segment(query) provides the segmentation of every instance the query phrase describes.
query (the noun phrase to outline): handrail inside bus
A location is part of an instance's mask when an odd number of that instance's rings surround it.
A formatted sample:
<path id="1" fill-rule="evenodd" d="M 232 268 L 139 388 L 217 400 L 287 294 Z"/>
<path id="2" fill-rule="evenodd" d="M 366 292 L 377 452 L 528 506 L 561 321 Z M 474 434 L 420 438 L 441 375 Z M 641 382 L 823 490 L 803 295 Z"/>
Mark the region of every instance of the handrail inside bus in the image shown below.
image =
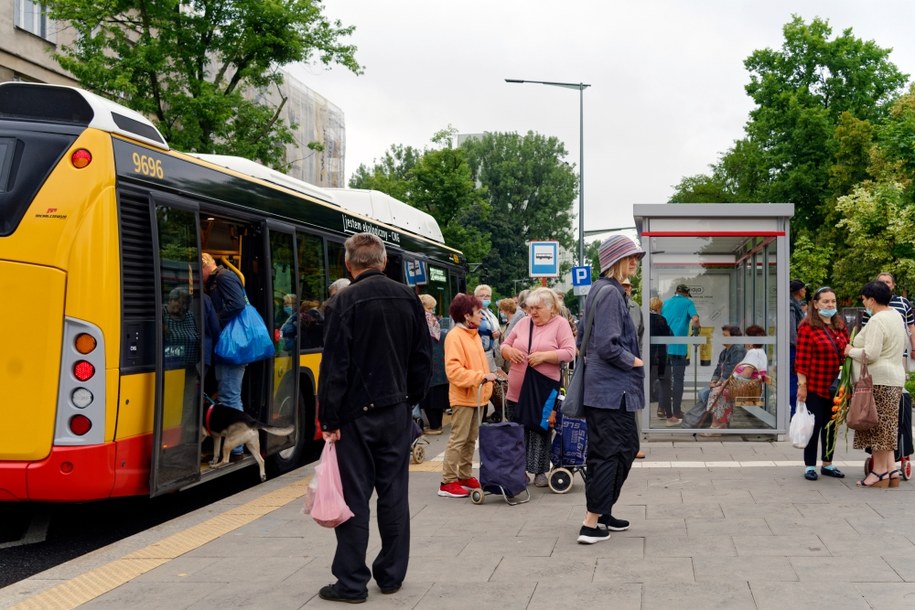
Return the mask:
<path id="1" fill-rule="evenodd" d="M 226 255 L 220 256 L 220 260 L 226 268 L 234 272 L 239 278 L 243 287 L 245 286 L 245 278 L 243 273 L 234 265 L 230 261 Z"/>

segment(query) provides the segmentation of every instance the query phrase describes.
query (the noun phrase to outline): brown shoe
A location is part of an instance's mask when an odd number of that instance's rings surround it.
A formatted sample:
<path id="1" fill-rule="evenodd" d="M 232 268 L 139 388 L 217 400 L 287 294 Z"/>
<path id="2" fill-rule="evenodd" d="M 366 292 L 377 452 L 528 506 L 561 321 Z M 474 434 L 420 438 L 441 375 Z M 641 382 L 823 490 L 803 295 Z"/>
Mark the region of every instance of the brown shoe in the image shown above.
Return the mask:
<path id="1" fill-rule="evenodd" d="M 636 455 L 636 459 L 644 459 L 646 456 L 645 452 L 641 450 L 639 450 Z"/>
<path id="2" fill-rule="evenodd" d="M 443 430 L 442 428 L 432 429 L 431 428 L 424 431 L 425 436 L 426 435 L 439 435 L 443 434 Z"/>

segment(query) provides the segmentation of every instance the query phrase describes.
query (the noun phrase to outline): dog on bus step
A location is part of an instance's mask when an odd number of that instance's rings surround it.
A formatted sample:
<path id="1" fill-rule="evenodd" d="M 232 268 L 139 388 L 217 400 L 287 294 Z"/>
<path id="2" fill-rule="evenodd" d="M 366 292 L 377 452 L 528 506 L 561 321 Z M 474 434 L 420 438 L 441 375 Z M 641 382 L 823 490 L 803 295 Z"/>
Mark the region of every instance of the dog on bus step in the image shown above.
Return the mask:
<path id="1" fill-rule="evenodd" d="M 213 467 L 229 463 L 230 453 L 235 447 L 245 445 L 258 463 L 261 482 L 266 480 L 265 464 L 260 452 L 259 435 L 258 431 L 263 430 L 268 433 L 279 436 L 287 436 L 293 434 L 295 430 L 293 426 L 281 427 L 270 426 L 257 421 L 246 413 L 214 402 L 207 410 L 203 429 L 203 435 L 213 437 L 213 458 L 209 464 Z"/>

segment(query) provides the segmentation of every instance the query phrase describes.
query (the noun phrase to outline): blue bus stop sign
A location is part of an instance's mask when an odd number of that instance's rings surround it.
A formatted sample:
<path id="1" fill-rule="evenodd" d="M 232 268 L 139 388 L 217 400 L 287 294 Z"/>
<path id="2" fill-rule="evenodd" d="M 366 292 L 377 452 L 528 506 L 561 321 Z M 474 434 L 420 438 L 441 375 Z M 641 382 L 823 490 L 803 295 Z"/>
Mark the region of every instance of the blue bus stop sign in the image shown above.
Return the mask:
<path id="1" fill-rule="evenodd" d="M 558 241 L 531 241 L 529 248 L 529 276 L 533 278 L 536 277 L 559 277 L 558 245 Z"/>

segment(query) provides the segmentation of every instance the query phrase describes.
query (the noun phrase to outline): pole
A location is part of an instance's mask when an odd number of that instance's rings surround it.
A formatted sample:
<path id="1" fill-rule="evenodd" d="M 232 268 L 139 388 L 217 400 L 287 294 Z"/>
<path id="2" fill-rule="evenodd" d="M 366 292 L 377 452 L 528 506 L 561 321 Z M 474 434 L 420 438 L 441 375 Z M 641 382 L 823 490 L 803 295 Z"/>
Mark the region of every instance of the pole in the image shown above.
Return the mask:
<path id="1" fill-rule="evenodd" d="M 592 85 L 581 82 L 577 83 L 531 80 L 507 78 L 503 80 L 508 83 L 519 84 L 529 83 L 573 89 L 578 89 L 580 94 L 580 149 L 579 172 L 579 236 L 578 263 L 581 267 L 585 265 L 584 250 L 584 177 L 583 156 L 584 152 L 583 139 L 583 91 Z"/>
<path id="2" fill-rule="evenodd" d="M 583 94 L 585 86 L 583 83 L 579 83 L 580 101 L 580 153 L 579 176 L 579 253 L 578 260 L 579 266 L 585 266 L 584 251 L 584 176 L 583 155 L 584 151 L 583 140 Z"/>

